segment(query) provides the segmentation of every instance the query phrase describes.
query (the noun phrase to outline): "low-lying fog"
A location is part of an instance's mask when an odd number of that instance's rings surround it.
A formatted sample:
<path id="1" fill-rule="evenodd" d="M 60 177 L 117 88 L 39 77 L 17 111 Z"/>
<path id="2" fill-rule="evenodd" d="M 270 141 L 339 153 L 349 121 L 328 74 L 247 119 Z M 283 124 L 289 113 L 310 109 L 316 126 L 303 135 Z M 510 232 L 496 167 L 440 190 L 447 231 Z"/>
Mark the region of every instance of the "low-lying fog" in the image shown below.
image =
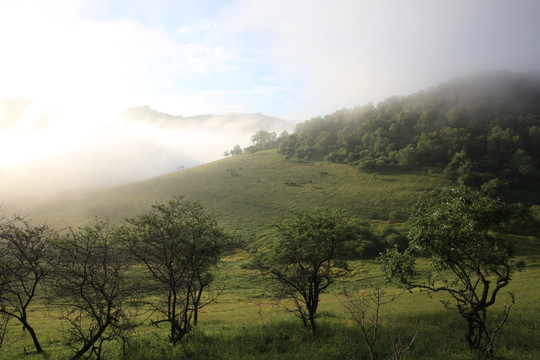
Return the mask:
<path id="1" fill-rule="evenodd" d="M 64 192 L 99 188 L 143 179 L 191 167 L 222 158 L 224 151 L 238 144 L 243 147 L 250 145 L 250 136 L 262 129 L 279 133 L 284 130 L 291 130 L 292 125 L 282 120 L 260 114 L 238 114 L 194 116 L 188 117 L 174 116 L 156 111 L 147 106 L 121 110 L 99 110 L 86 108 L 70 111 L 47 108 L 30 100 L 1 100 L 0 108 L 0 200 L 7 203 L 21 198 L 38 200 Z M 71 121 L 75 116 L 78 121 Z"/>

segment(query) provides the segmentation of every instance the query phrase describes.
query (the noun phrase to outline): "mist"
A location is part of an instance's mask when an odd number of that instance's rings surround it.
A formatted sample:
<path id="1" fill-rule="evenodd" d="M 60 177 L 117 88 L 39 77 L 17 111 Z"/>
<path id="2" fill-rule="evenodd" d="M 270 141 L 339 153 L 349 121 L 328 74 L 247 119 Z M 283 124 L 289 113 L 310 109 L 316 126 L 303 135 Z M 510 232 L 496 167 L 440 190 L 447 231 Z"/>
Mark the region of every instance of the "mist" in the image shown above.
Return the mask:
<path id="1" fill-rule="evenodd" d="M 149 106 L 105 111 L 81 108 L 75 112 L 68 112 L 43 106 L 31 100 L 1 100 L 0 105 L 0 174 L 0 199 L 6 202 L 18 200 L 44 200 L 62 193 L 102 188 L 143 179 L 185 169 L 222 158 L 224 151 L 239 143 L 243 147 L 250 145 L 250 136 L 260 129 L 279 132 L 290 129 L 293 125 L 279 119 L 257 114 L 206 115 L 189 117 L 175 116 L 153 110 Z"/>
<path id="2" fill-rule="evenodd" d="M 261 129 L 272 131 L 292 130 L 293 124 L 349 107 L 378 102 L 395 95 L 405 95 L 446 81 L 451 78 L 485 70 L 507 70 L 517 72 L 539 70 L 540 1 L 532 0 L 514 2 L 502 0 L 448 1 L 413 0 L 405 2 L 387 0 L 373 1 L 336 0 L 331 2 L 230 0 L 221 2 L 209 1 L 144 0 L 119 2 L 107 0 L 20 0 L 0 2 L 0 201 L 22 197 L 30 198 L 49 197 L 62 192 L 97 188 L 135 181 L 216 160 L 235 145 L 247 146 L 251 135 Z"/>

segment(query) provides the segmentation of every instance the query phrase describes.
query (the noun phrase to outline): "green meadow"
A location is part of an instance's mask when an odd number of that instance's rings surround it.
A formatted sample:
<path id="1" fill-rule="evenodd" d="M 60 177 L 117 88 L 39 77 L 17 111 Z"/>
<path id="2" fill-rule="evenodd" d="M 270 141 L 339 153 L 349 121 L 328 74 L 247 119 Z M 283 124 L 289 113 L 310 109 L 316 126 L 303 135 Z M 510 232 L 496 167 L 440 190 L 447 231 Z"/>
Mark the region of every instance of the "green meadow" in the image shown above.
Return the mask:
<path id="1" fill-rule="evenodd" d="M 400 294 L 401 290 L 384 284 L 380 264 L 375 260 L 355 261 L 350 264 L 353 270 L 351 275 L 333 286 L 330 292 L 322 298 L 318 318 L 320 333 L 314 337 L 287 308 L 287 304 L 274 302 L 263 281 L 253 272 L 242 267 L 247 259 L 247 255 L 239 252 L 225 258 L 221 263 L 216 284 L 223 288 L 216 301 L 202 310 L 198 327 L 188 335 L 183 345 L 171 346 L 167 340 L 167 329 L 151 326 L 145 313 L 139 315 L 140 324 L 123 353 L 120 344 L 110 344 L 104 356 L 113 359 L 344 359 L 365 359 L 369 357 L 358 326 L 343 304 L 346 300 L 342 289 L 368 291 L 375 286 L 381 286 L 387 294 Z M 390 355 L 390 335 L 408 340 L 418 331 L 417 337 L 411 349 L 403 359 L 476 359 L 469 352 L 462 338 L 464 324 L 456 313 L 442 308 L 441 297 L 416 291 L 402 293 L 396 300 L 380 307 L 381 326 L 375 349 L 381 354 Z M 538 320 L 540 316 L 540 291 L 537 285 L 540 280 L 540 256 L 521 257 L 529 264 L 524 271 L 516 273 L 506 290 L 515 293 L 516 303 L 507 322 L 498 335 L 495 351 L 496 359 L 539 359 L 540 352 Z M 31 339 L 13 320 L 9 326 L 6 343 L 0 352 L 0 359 L 64 359 L 71 355 L 62 336 L 64 324 L 58 319 L 60 315 L 53 307 L 42 302 L 34 306 L 30 315 L 46 352 L 42 354 L 34 354 Z M 490 312 L 496 317 L 510 298 L 502 293 L 500 299 Z"/>
<path id="2" fill-rule="evenodd" d="M 391 357 L 391 342 L 400 339 L 407 341 L 418 331 L 416 340 L 404 359 L 475 359 L 463 341 L 464 323 L 455 312 L 444 309 L 440 302 L 444 298 L 417 291 L 402 293 L 396 286 L 384 284 L 382 264 L 375 260 L 350 260 L 351 273 L 332 286 L 331 290 L 323 296 L 318 313 L 319 334 L 314 337 L 288 309 L 290 304 L 276 303 L 265 281 L 256 272 L 245 268 L 251 258 L 251 251 L 264 241 L 274 223 L 287 216 L 291 210 L 309 210 L 328 207 L 346 209 L 352 216 L 364 220 L 376 234 L 389 225 L 402 232 L 406 230 L 407 209 L 417 200 L 420 194 L 446 182 L 440 172 L 434 169 L 405 172 L 362 173 L 352 166 L 321 162 L 286 161 L 273 150 L 232 157 L 159 177 L 98 192 L 65 196 L 58 200 L 11 209 L 6 203 L 3 211 L 15 210 L 38 222 L 45 222 L 56 227 L 84 225 L 94 218 L 109 218 L 114 222 L 146 212 L 153 202 L 164 202 L 176 195 L 183 194 L 187 200 L 198 201 L 217 218 L 220 225 L 244 241 L 244 249 L 238 249 L 223 258 L 216 272 L 215 290 L 220 292 L 216 301 L 201 310 L 199 325 L 175 348 L 167 340 L 167 329 L 150 326 L 149 313 L 138 314 L 140 325 L 123 349 L 119 343 L 109 344 L 104 357 L 114 359 L 368 359 L 369 355 L 358 325 L 344 306 L 343 288 L 352 291 L 369 291 L 374 287 L 381 287 L 388 294 L 402 294 L 395 300 L 382 306 L 380 312 L 381 323 L 375 348 L 382 358 Z M 537 236 L 526 235 L 514 235 L 519 260 L 524 260 L 527 265 L 523 271 L 514 274 L 513 279 L 490 310 L 496 319 L 509 300 L 507 290 L 515 294 L 516 303 L 507 322 L 498 335 L 494 356 L 499 359 L 540 359 L 540 256 Z M 1 359 L 65 359 L 71 355 L 63 337 L 65 326 L 57 309 L 41 297 L 32 308 L 29 317 L 45 350 L 45 354 L 35 354 L 30 337 L 17 322 L 11 320 L 0 355 Z M 538 204 L 538 194 L 520 193 L 520 197 L 529 201 L 528 205 Z M 428 260 L 420 260 L 422 271 L 427 271 Z"/>

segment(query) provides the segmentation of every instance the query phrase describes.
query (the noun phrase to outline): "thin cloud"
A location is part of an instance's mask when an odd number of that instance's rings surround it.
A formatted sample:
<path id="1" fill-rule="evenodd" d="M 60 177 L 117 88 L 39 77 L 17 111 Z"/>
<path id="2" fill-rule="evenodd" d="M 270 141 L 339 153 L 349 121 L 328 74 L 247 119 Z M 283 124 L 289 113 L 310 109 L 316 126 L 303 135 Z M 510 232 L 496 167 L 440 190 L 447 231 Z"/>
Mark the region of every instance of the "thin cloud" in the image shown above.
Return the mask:
<path id="1" fill-rule="evenodd" d="M 500 1 L 458 1 L 444 2 L 423 0 L 403 1 L 358 1 L 338 0 L 330 2 L 294 1 L 279 0 L 268 2 L 257 2 L 238 0 L 222 16 L 230 21 L 229 28 L 240 36 L 255 34 L 257 38 L 266 40 L 267 53 L 277 62 L 288 65 L 301 76 L 302 93 L 309 98 L 312 111 L 331 112 L 337 109 L 371 101 L 376 102 L 393 95 L 402 95 L 445 81 L 449 78 L 478 70 L 501 69 L 524 71 L 538 68 L 537 60 L 540 56 L 540 44 L 535 39 L 540 31 L 540 24 L 535 17 L 540 11 L 540 3 L 534 0 L 516 2 Z"/>

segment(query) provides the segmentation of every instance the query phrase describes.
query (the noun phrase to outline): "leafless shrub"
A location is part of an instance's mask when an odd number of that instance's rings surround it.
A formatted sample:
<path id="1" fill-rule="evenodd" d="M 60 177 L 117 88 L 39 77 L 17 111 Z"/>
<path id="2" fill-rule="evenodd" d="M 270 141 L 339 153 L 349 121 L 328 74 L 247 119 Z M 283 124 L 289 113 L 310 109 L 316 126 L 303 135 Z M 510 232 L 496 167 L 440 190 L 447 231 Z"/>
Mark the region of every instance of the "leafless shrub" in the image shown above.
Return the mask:
<path id="1" fill-rule="evenodd" d="M 107 223 L 96 220 L 93 225 L 82 228 L 77 231 L 72 230 L 58 245 L 61 257 L 61 263 L 57 270 L 54 285 L 55 295 L 64 311 L 64 318 L 70 326 L 65 332 L 67 343 L 74 351 L 73 359 L 94 357 L 100 359 L 102 355 L 103 344 L 108 341 L 127 341 L 130 333 L 136 325 L 133 320 L 133 315 L 128 310 L 128 303 L 134 292 L 132 285 L 126 278 L 126 272 L 129 266 L 122 250 L 116 242 Z"/>
<path id="2" fill-rule="evenodd" d="M 388 354 L 390 358 L 396 360 L 401 358 L 412 346 L 418 334 L 418 329 L 409 341 L 405 340 L 400 335 L 395 333 L 396 323 L 389 327 L 384 327 L 380 315 L 381 307 L 393 301 L 403 293 L 393 294 L 388 294 L 378 286 L 365 289 L 357 289 L 353 291 L 344 290 L 345 301 L 340 301 L 351 315 L 354 321 L 359 325 L 363 340 L 367 347 L 371 360 L 378 359 L 384 356 L 376 351 L 375 346 L 379 339 L 382 331 L 387 334 L 390 344 Z"/>
<path id="3" fill-rule="evenodd" d="M 35 330 L 31 325 L 28 314 L 28 310 L 39 292 L 40 286 L 56 265 L 56 257 L 53 250 L 52 243 L 58 236 L 57 232 L 45 225 L 39 226 L 34 226 L 26 219 L 16 216 L 10 220 L 2 218 L 0 226 L 0 312 L 5 317 L 16 319 L 31 336 L 36 350 L 39 354 L 43 351 Z"/>

